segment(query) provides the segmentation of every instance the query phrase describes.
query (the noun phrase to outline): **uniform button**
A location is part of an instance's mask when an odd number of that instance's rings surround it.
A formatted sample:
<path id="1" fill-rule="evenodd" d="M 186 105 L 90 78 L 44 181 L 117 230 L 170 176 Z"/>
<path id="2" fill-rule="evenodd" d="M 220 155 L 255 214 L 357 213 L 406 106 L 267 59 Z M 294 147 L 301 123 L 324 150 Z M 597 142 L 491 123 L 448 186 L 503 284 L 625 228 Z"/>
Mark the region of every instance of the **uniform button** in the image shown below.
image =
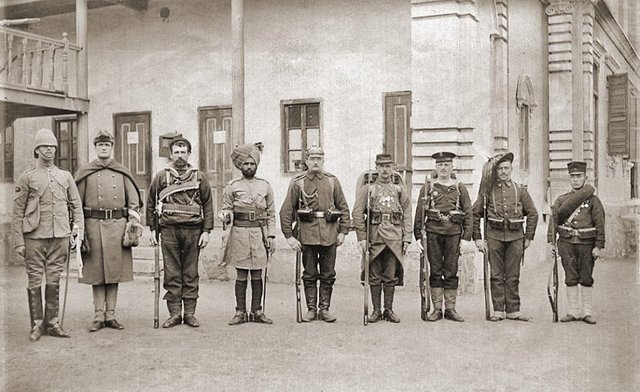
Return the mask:
<path id="1" fill-rule="evenodd" d="M 99 199 L 102 199 L 102 196 L 99 196 Z"/>
<path id="2" fill-rule="evenodd" d="M 112 178 L 115 177 L 115 174 L 112 174 Z"/>
<path id="3" fill-rule="evenodd" d="M 117 199 L 117 196 L 113 196 L 113 199 Z"/>
<path id="4" fill-rule="evenodd" d="M 97 174 L 98 177 L 102 176 L 100 175 L 102 174 Z"/>
<path id="5" fill-rule="evenodd" d="M 102 186 L 103 185 L 98 185 L 98 188 L 101 188 Z"/>
<path id="6" fill-rule="evenodd" d="M 116 185 L 111 186 L 114 188 L 116 188 Z"/>

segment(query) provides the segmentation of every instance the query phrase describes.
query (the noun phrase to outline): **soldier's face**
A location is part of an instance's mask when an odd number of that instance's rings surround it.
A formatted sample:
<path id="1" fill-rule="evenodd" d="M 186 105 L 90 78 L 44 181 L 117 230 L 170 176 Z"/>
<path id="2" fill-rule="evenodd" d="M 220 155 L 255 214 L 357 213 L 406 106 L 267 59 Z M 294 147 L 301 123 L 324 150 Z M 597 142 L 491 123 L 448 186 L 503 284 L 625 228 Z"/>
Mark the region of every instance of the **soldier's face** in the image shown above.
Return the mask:
<path id="1" fill-rule="evenodd" d="M 113 148 L 113 147 L 112 143 L 108 142 L 98 142 L 95 146 L 96 153 L 98 158 L 101 159 L 108 159 L 111 155 Z"/>
<path id="2" fill-rule="evenodd" d="M 247 158 L 242 165 L 242 166 L 241 170 L 244 177 L 248 178 L 252 178 L 256 175 L 257 166 L 253 158 Z"/>
<path id="3" fill-rule="evenodd" d="M 507 161 L 503 162 L 501 162 L 497 167 L 496 171 L 498 179 L 502 181 L 506 181 L 509 180 L 512 172 L 512 166 L 511 162 Z"/>
<path id="4" fill-rule="evenodd" d="M 48 162 L 53 160 L 54 159 L 57 148 L 56 146 L 41 146 L 36 150 L 38 154 L 38 158 L 44 161 Z"/>
<path id="5" fill-rule="evenodd" d="M 380 178 L 385 181 L 390 179 L 392 174 L 393 169 L 391 163 L 384 163 L 382 164 L 376 164 L 376 169 Z"/>
<path id="6" fill-rule="evenodd" d="M 438 162 L 440 163 L 436 163 L 436 171 L 438 175 L 439 178 L 449 178 L 451 175 L 453 168 L 452 162 Z"/>
<path id="7" fill-rule="evenodd" d="M 577 173 L 571 173 L 570 176 L 570 183 L 573 189 L 577 190 L 583 187 L 586 181 L 586 173 L 579 172 Z"/>
<path id="8" fill-rule="evenodd" d="M 314 155 L 312 156 L 307 157 L 306 162 L 308 166 L 308 171 L 313 172 L 321 172 L 323 168 L 324 162 L 324 158 L 318 155 Z"/>
<path id="9" fill-rule="evenodd" d="M 181 168 L 186 166 L 190 155 L 188 151 L 188 147 L 179 145 L 172 145 L 171 160 L 174 162 L 175 166 Z"/>

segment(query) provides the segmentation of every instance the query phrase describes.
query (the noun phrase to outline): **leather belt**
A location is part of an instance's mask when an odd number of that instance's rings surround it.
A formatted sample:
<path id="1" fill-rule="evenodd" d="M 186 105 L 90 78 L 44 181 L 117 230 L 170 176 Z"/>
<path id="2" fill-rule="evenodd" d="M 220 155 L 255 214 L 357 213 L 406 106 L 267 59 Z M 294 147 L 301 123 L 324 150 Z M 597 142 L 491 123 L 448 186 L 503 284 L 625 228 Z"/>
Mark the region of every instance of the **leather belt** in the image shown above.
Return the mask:
<path id="1" fill-rule="evenodd" d="M 576 229 L 569 227 L 561 225 L 557 227 L 559 231 L 563 231 L 566 234 L 573 236 L 579 236 L 581 232 L 582 233 L 585 233 L 594 231 L 597 229 L 594 227 L 590 228 L 586 228 Z"/>
<path id="2" fill-rule="evenodd" d="M 324 218 L 326 214 L 325 211 L 315 211 L 311 214 L 316 218 Z"/>
<path id="3" fill-rule="evenodd" d="M 111 219 L 119 219 L 124 218 L 128 216 L 128 209 L 95 209 L 84 207 L 83 210 L 84 217 L 87 218 L 106 220 Z"/>
<path id="4" fill-rule="evenodd" d="M 235 212 L 233 213 L 234 221 L 248 221 L 250 222 L 264 220 L 268 217 L 266 211 L 250 211 L 248 212 Z"/>

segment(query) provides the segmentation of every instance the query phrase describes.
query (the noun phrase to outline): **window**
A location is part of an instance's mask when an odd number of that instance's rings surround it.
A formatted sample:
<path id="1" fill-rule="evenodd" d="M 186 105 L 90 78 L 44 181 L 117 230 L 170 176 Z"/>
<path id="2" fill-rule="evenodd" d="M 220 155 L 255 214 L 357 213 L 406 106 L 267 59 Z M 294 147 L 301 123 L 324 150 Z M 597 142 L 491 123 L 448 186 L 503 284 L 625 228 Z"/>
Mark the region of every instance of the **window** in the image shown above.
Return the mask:
<path id="1" fill-rule="evenodd" d="M 56 154 L 55 163 L 59 168 L 74 173 L 77 169 L 77 121 L 75 117 L 68 117 L 54 118 L 54 133 L 58 141 L 58 149 Z"/>
<path id="2" fill-rule="evenodd" d="M 617 75 L 608 75 L 607 80 L 609 89 L 608 112 L 608 132 L 607 139 L 608 155 L 621 155 L 628 158 L 630 154 L 630 109 L 629 100 L 630 96 L 629 92 L 630 86 L 627 73 Z"/>
<path id="3" fill-rule="evenodd" d="M 0 144 L 2 147 L 0 154 L 2 154 L 0 161 L 2 176 L 2 181 L 13 181 L 14 163 L 14 131 L 12 126 L 7 126 L 9 127 L 5 127 L 0 137 Z"/>
<path id="4" fill-rule="evenodd" d="M 524 104 L 520 109 L 519 127 L 520 147 L 519 156 L 520 154 L 520 170 L 525 171 L 529 171 L 529 154 L 530 156 L 529 147 L 529 134 L 530 122 L 531 110 L 528 105 Z"/>
<path id="5" fill-rule="evenodd" d="M 528 75 L 520 75 L 518 79 L 516 95 L 517 106 L 517 110 L 519 113 L 519 154 L 520 160 L 519 162 L 520 170 L 525 171 L 529 171 L 530 165 L 530 121 L 533 111 L 533 107 L 537 106 L 532 81 Z"/>
<path id="6" fill-rule="evenodd" d="M 289 173 L 299 171 L 303 169 L 303 163 L 306 157 L 306 149 L 314 145 L 321 146 L 321 122 L 320 118 L 321 110 L 321 102 L 318 100 L 294 100 L 281 102 L 281 110 L 283 129 L 283 165 L 285 173 Z"/>

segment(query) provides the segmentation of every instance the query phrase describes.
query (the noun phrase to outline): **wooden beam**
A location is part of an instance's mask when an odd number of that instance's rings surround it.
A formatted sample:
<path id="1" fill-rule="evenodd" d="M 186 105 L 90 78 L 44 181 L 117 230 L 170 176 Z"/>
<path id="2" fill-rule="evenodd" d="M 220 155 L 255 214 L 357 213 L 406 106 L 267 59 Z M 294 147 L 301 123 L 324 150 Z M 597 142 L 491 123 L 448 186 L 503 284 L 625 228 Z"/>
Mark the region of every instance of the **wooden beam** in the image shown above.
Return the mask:
<path id="1" fill-rule="evenodd" d="M 232 48 L 233 52 L 232 59 L 232 128 L 233 126 L 232 146 L 244 143 L 245 129 L 245 108 L 244 85 L 244 29 L 243 6 L 243 0 L 232 0 L 231 6 L 232 28 Z"/>

